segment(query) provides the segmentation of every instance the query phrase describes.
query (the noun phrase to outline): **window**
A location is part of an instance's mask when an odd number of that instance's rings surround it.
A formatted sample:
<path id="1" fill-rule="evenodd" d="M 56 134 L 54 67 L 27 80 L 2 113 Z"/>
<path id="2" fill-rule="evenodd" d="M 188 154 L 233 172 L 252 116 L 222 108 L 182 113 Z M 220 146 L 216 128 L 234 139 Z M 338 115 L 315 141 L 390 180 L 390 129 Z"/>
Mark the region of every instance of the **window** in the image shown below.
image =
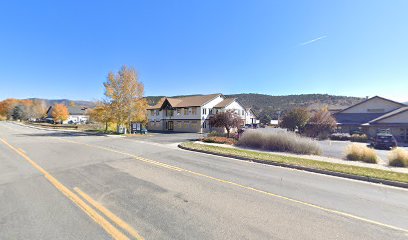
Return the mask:
<path id="1" fill-rule="evenodd" d="M 188 108 L 184 108 L 184 115 L 188 115 Z"/>
<path id="2" fill-rule="evenodd" d="M 197 128 L 197 121 L 191 121 L 191 128 Z"/>
<path id="3" fill-rule="evenodd" d="M 203 108 L 203 114 L 207 114 L 207 109 L 205 108 Z"/>
<path id="4" fill-rule="evenodd" d="M 166 110 L 166 116 L 168 116 L 172 117 L 174 115 L 174 111 L 172 110 Z"/>
<path id="5" fill-rule="evenodd" d="M 203 127 L 204 129 L 207 128 L 207 122 L 205 120 L 203 123 Z"/>
<path id="6" fill-rule="evenodd" d="M 181 110 L 182 109 L 178 108 L 177 108 L 176 112 L 177 110 L 177 115 L 180 115 L 181 114 Z"/>
<path id="7" fill-rule="evenodd" d="M 242 110 L 242 114 L 240 115 L 244 115 L 244 110 Z"/>
<path id="8" fill-rule="evenodd" d="M 196 110 L 197 110 L 194 106 L 192 109 L 192 115 L 196 115 Z"/>

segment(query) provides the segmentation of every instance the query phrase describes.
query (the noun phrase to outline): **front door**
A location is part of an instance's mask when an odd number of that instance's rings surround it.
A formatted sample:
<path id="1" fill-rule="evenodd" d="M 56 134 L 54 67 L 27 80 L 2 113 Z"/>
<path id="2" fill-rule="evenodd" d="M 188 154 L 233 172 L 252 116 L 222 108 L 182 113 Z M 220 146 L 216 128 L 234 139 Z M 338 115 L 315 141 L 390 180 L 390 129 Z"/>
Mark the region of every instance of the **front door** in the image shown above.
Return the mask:
<path id="1" fill-rule="evenodd" d="M 167 130 L 172 131 L 174 127 L 173 122 L 174 121 L 168 121 L 167 124 Z"/>

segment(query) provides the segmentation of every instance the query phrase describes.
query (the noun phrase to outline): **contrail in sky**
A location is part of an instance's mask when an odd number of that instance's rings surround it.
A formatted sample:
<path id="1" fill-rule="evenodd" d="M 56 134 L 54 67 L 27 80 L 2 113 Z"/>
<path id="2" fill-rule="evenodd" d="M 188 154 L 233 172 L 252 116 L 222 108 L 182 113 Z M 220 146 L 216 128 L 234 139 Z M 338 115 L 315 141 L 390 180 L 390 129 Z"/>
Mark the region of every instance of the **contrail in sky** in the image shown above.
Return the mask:
<path id="1" fill-rule="evenodd" d="M 325 35 L 320 37 L 310 40 L 311 41 L 308 41 L 304 42 L 298 45 L 303 46 L 304 46 L 312 43 L 323 39 L 328 37 Z"/>

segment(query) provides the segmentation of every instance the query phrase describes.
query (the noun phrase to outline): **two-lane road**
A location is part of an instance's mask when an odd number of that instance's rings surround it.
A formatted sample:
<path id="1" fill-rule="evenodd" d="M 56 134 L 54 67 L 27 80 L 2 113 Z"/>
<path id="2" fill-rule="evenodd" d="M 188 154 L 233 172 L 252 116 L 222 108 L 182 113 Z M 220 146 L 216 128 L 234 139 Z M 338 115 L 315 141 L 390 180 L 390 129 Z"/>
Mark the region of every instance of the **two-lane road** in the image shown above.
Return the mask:
<path id="1" fill-rule="evenodd" d="M 8 122 L 0 122 L 0 239 L 206 239 L 408 239 L 408 190 L 310 173 L 306 172 L 184 151 L 175 147 L 174 141 L 167 141 L 172 135 L 163 136 L 166 141 L 155 141 L 161 137 L 135 139 L 100 136 L 34 129 Z"/>

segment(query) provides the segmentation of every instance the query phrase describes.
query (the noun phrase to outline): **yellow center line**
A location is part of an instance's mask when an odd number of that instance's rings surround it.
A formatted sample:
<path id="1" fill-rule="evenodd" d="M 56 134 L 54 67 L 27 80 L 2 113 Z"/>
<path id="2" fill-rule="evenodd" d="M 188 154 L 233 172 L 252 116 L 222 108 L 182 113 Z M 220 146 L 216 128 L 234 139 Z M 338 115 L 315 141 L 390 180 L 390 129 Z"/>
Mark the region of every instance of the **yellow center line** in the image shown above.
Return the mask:
<path id="1" fill-rule="evenodd" d="M 23 149 L 19 148 L 18 147 L 18 151 L 22 152 L 22 153 L 26 154 L 26 153 Z"/>
<path id="2" fill-rule="evenodd" d="M 130 239 L 126 236 L 111 224 L 87 204 L 78 196 L 61 183 L 44 169 L 31 159 L 23 152 L 20 151 L 1 138 L 0 139 L 3 143 L 22 157 L 35 168 L 41 173 L 42 173 L 47 180 L 56 188 L 81 209 L 92 219 L 97 223 L 109 234 L 116 240 L 126 240 Z"/>
<path id="3" fill-rule="evenodd" d="M 144 238 L 132 227 L 123 220 L 109 210 L 99 203 L 93 199 L 92 198 L 77 187 L 75 187 L 74 190 L 94 207 L 101 212 L 112 221 L 123 229 L 125 230 L 132 236 L 138 240 L 144 240 Z"/>
<path id="4" fill-rule="evenodd" d="M 247 186 L 241 184 L 226 180 L 214 177 L 208 175 L 185 169 L 174 166 L 156 161 L 151 160 L 147 159 L 128 153 L 101 146 L 88 144 L 64 139 L 59 140 L 66 141 L 72 143 L 100 149 L 132 157 L 141 161 L 150 163 L 154 162 L 155 165 L 164 164 L 170 168 L 171 167 L 177 169 L 177 171 L 181 171 L 189 173 L 198 176 L 222 183 L 232 185 L 244 189 L 267 195 L 273 197 L 281 199 L 298 204 L 321 210 L 327 212 L 357 220 L 379 226 L 406 233 L 408 233 L 408 229 L 406 229 L 391 225 L 368 219 L 344 212 L 320 206 L 310 203 L 294 199 L 273 193 Z"/>

